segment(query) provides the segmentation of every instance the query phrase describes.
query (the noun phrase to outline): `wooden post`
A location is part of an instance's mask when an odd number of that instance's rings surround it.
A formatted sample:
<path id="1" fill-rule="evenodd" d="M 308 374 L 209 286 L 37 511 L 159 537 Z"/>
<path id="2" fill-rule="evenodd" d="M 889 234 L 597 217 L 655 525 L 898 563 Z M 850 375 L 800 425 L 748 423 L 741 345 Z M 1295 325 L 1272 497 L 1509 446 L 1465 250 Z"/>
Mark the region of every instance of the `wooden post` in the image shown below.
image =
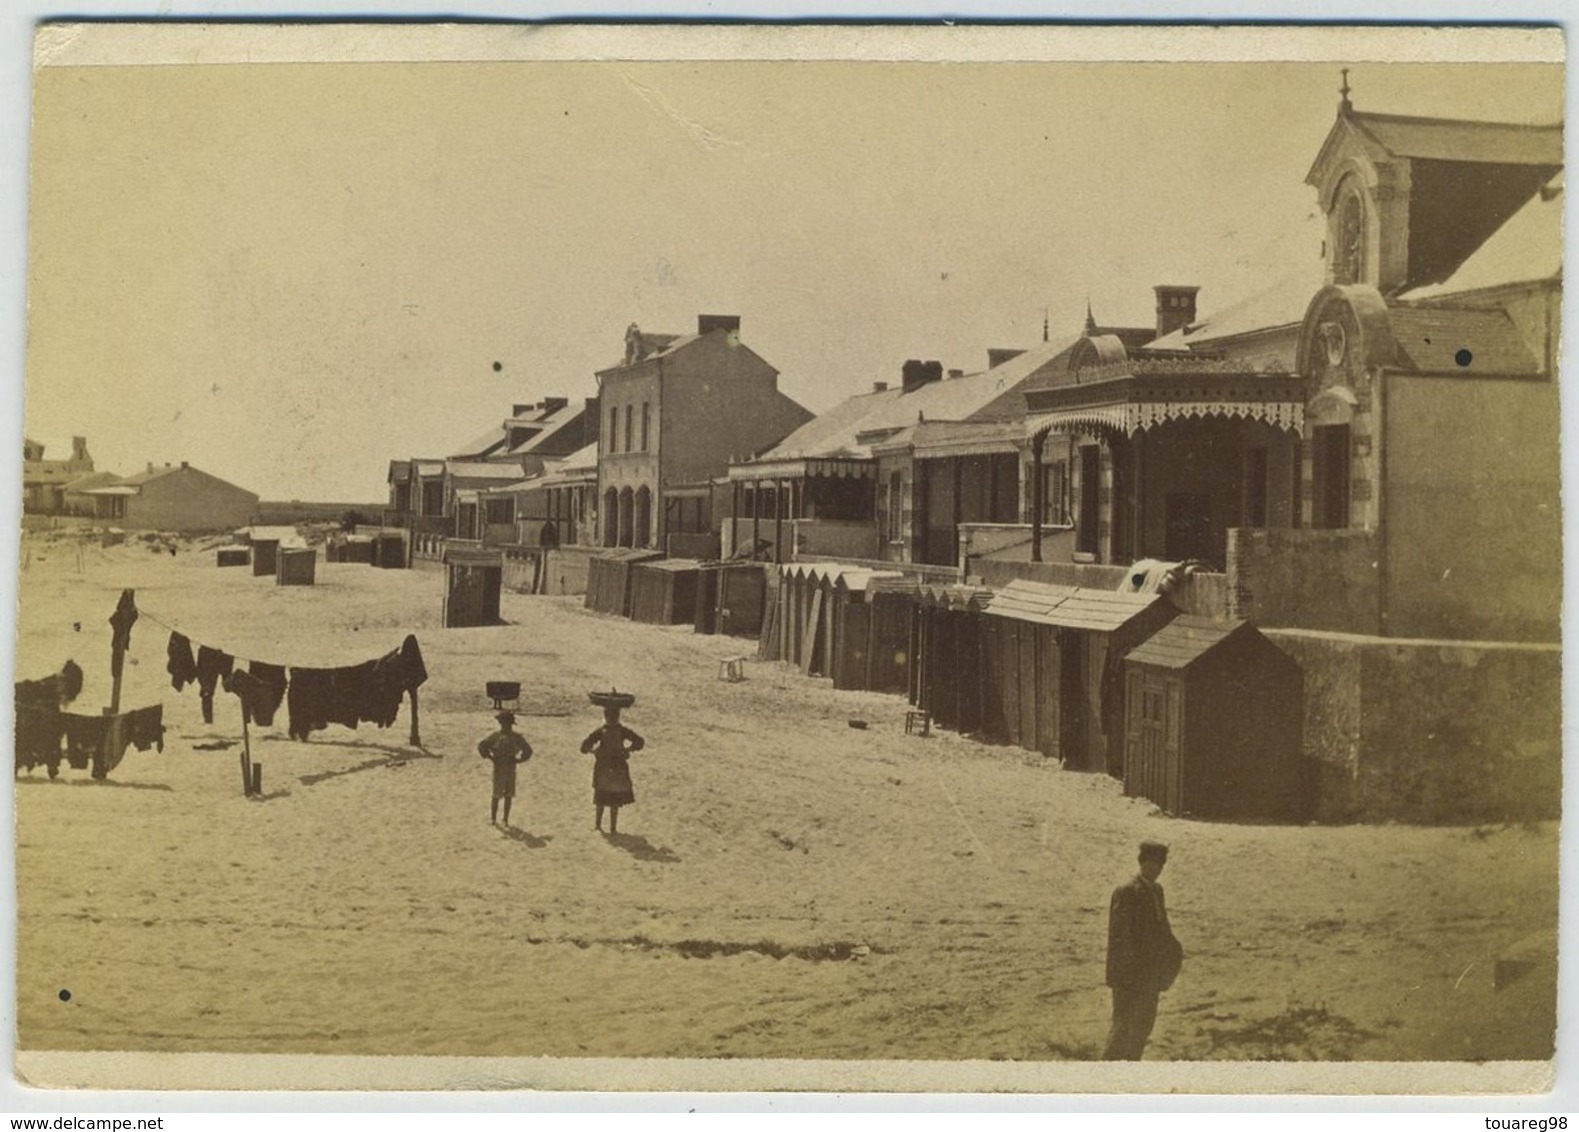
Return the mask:
<path id="1" fill-rule="evenodd" d="M 418 689 L 412 687 L 408 691 L 411 707 L 411 723 L 409 739 L 409 745 L 416 747 L 422 747 L 419 729 L 419 712 Z"/>
<path id="2" fill-rule="evenodd" d="M 775 516 L 774 563 L 784 563 L 782 547 L 783 518 L 784 506 L 784 479 L 775 480 L 774 494 L 775 510 Z"/>
<path id="3" fill-rule="evenodd" d="M 1031 561 L 1042 562 L 1042 530 L 1041 521 L 1045 506 L 1045 487 L 1043 469 L 1043 457 L 1046 433 L 1039 433 L 1032 439 L 1031 491 L 1032 507 L 1031 524 L 1032 528 Z"/>
<path id="4" fill-rule="evenodd" d="M 243 709 L 243 747 L 240 757 L 240 766 L 243 783 L 243 790 L 244 796 L 250 796 L 253 791 L 253 773 L 250 755 L 250 739 L 247 718 L 247 712 Z"/>
<path id="5" fill-rule="evenodd" d="M 263 792 L 262 784 L 263 778 L 263 764 L 259 763 L 252 764 L 251 790 L 253 797 L 261 797 Z"/>

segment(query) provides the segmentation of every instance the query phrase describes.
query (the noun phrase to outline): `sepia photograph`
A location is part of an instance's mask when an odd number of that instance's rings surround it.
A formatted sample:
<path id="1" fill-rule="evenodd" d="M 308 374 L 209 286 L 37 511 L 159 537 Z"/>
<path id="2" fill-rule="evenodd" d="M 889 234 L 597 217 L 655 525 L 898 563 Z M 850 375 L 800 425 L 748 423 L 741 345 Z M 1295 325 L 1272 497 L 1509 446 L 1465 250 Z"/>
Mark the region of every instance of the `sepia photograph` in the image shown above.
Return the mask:
<path id="1" fill-rule="evenodd" d="M 15 1080 L 26 1089 L 759 1089 L 1057 1093 L 1543 1093 L 1555 1084 L 1562 766 L 1560 357 L 1566 56 L 1562 28 L 806 27 L 43 23 L 35 31 L 27 162 L 25 372 L 14 660 Z"/>

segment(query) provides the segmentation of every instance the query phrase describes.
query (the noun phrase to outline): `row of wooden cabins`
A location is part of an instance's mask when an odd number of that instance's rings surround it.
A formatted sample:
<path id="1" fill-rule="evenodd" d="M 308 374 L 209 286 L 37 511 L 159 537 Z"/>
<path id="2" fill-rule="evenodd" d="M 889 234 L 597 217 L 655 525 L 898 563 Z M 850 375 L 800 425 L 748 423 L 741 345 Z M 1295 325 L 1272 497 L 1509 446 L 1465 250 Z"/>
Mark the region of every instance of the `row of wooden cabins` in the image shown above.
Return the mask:
<path id="1" fill-rule="evenodd" d="M 1069 769 L 1106 773 L 1124 781 L 1126 793 L 1150 799 L 1172 816 L 1291 820 L 1303 817 L 1302 676 L 1297 664 L 1246 621 L 1220 621 L 1184 614 L 1165 594 L 1118 592 L 1017 580 L 995 589 L 966 583 L 935 581 L 871 565 L 819 561 L 775 564 L 666 558 L 650 550 L 614 549 L 592 558 L 585 608 L 647 624 L 690 626 L 696 632 L 759 638 L 757 657 L 791 663 L 806 675 L 830 679 L 835 688 L 901 694 L 930 725 L 1056 758 Z"/>

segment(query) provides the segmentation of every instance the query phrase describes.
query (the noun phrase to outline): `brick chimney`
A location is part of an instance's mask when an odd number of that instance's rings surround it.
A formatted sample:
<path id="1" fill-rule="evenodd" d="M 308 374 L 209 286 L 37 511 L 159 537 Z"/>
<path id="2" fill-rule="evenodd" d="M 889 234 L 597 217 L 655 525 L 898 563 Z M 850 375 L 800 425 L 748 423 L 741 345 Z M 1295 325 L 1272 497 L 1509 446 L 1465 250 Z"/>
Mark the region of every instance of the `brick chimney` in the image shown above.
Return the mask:
<path id="1" fill-rule="evenodd" d="M 943 368 L 940 362 L 933 360 L 923 361 L 912 359 L 904 362 L 902 369 L 902 390 L 907 393 L 927 384 L 941 380 L 943 375 Z"/>
<path id="2" fill-rule="evenodd" d="M 721 315 L 699 314 L 698 319 L 698 335 L 704 335 L 716 330 L 739 333 L 741 322 L 740 316 L 734 315 Z"/>
<path id="3" fill-rule="evenodd" d="M 948 378 L 951 380 L 955 380 L 963 377 L 965 372 L 963 369 L 948 369 Z"/>
<path id="4" fill-rule="evenodd" d="M 545 397 L 542 402 L 542 410 L 545 416 L 559 411 L 568 405 L 568 398 L 559 396 Z"/>
<path id="5" fill-rule="evenodd" d="M 873 393 L 879 393 L 886 392 L 889 388 L 889 383 L 885 381 L 875 381 L 873 384 Z"/>
<path id="6" fill-rule="evenodd" d="M 1200 288 L 1195 286 L 1159 285 L 1154 287 L 1156 298 L 1156 336 L 1160 338 L 1194 322 L 1196 317 L 1196 296 Z"/>
<path id="7" fill-rule="evenodd" d="M 81 436 L 74 436 L 72 439 L 72 446 L 73 450 L 72 457 L 73 461 L 84 461 L 89 458 L 87 448 L 86 438 Z"/>

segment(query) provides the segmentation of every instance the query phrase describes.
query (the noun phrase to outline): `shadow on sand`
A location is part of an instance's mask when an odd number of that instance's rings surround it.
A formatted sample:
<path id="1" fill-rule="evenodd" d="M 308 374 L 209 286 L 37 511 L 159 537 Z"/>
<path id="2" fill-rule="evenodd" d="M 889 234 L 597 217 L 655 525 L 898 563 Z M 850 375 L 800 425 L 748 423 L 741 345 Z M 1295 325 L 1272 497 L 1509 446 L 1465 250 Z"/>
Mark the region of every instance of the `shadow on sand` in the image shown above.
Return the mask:
<path id="1" fill-rule="evenodd" d="M 107 779 L 79 778 L 39 779 L 26 776 L 19 776 L 14 780 L 19 784 L 72 786 L 83 787 L 106 787 L 174 792 L 174 787 L 168 784 L 156 783 L 133 782 Z"/>
<path id="2" fill-rule="evenodd" d="M 511 826 L 504 826 L 499 828 L 502 835 L 507 839 L 517 842 L 530 849 L 542 849 L 547 847 L 552 839 L 547 837 L 538 837 L 522 829 Z"/>
<path id="3" fill-rule="evenodd" d="M 298 780 L 302 785 L 311 786 L 331 779 L 372 769 L 397 767 L 415 759 L 439 759 L 444 756 L 418 748 L 393 748 L 370 743 L 341 743 L 334 746 L 384 751 L 388 757 L 368 760 L 350 767 L 299 776 Z"/>
<path id="4" fill-rule="evenodd" d="M 607 842 L 625 851 L 639 860 L 666 864 L 679 863 L 682 858 L 666 847 L 653 846 L 646 838 L 639 835 L 611 833 L 604 836 Z"/>

